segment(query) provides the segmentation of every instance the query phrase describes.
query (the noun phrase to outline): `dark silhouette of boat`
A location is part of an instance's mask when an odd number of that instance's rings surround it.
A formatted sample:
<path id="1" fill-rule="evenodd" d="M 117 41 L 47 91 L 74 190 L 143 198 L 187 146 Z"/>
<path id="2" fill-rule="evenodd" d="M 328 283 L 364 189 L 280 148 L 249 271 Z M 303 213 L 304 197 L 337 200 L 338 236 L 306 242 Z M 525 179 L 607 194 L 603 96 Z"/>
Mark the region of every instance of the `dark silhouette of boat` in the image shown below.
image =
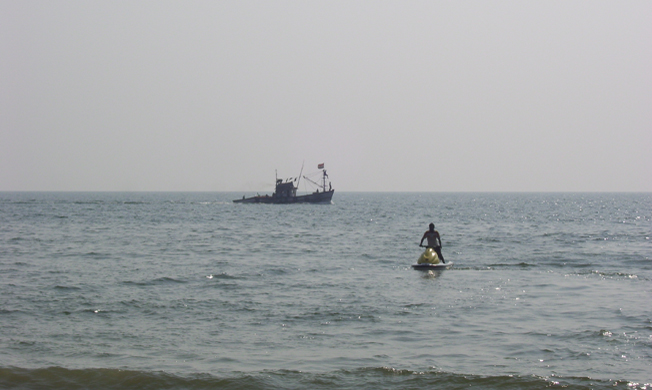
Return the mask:
<path id="1" fill-rule="evenodd" d="M 330 180 L 328 183 L 328 190 L 326 186 L 326 180 L 328 176 L 324 168 L 324 164 L 319 164 L 318 168 L 322 170 L 322 178 L 321 183 L 316 182 L 304 176 L 302 177 L 306 180 L 317 186 L 317 190 L 311 194 L 301 195 L 297 195 L 298 185 L 302 176 L 300 173 L 299 178 L 295 179 L 290 178 L 285 180 L 276 178 L 276 187 L 275 192 L 271 195 L 258 195 L 247 198 L 244 196 L 240 199 L 232 200 L 236 203 L 260 203 L 277 204 L 300 203 L 330 203 L 334 192 Z M 295 181 L 297 184 L 295 187 Z"/>

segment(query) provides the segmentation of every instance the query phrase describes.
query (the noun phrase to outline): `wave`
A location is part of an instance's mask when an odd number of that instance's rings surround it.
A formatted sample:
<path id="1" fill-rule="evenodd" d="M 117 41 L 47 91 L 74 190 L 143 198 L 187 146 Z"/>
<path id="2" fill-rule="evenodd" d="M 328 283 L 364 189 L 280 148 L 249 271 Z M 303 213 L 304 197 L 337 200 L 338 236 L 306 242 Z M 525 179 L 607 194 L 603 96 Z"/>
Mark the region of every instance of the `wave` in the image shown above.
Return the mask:
<path id="1" fill-rule="evenodd" d="M 312 373 L 290 370 L 268 370 L 250 373 L 238 372 L 224 375 L 196 374 L 183 376 L 159 371 L 139 371 L 108 368 L 70 369 L 59 367 L 53 367 L 32 369 L 12 367 L 2 367 L 0 371 L 0 387 L 11 389 L 125 389 L 240 389 L 244 390 L 271 389 L 395 389 L 399 388 L 458 389 L 466 388 L 499 389 L 539 389 L 547 387 L 556 387 L 568 389 L 617 389 L 640 390 L 647 389 L 652 385 L 624 381 L 592 379 L 585 377 L 542 377 L 534 375 L 519 376 L 515 375 L 483 376 L 443 372 L 433 369 L 425 372 L 385 367 L 362 368 L 321 373 Z"/>
<path id="2" fill-rule="evenodd" d="M 184 284 L 188 282 L 182 279 L 178 279 L 170 277 L 160 277 L 152 280 L 138 281 L 125 281 L 120 283 L 127 285 L 145 286 L 149 286 L 165 284 Z"/>
<path id="3" fill-rule="evenodd" d="M 56 290 L 65 291 L 77 291 L 82 290 L 82 288 L 74 286 L 69 286 L 57 285 L 53 288 Z"/>
<path id="4" fill-rule="evenodd" d="M 211 274 L 206 276 L 207 279 L 226 280 L 237 280 L 242 278 L 236 276 L 230 275 L 225 272 L 221 272 L 223 273 L 215 274 Z"/>
<path id="5" fill-rule="evenodd" d="M 455 265 L 453 269 L 458 270 L 469 270 L 480 271 L 505 269 L 514 270 L 528 270 L 538 268 L 542 269 L 563 271 L 568 270 L 568 275 L 591 276 L 596 276 L 613 279 L 636 280 L 648 281 L 650 279 L 644 275 L 639 275 L 635 273 L 615 271 L 604 271 L 596 269 L 597 265 L 593 263 L 574 263 L 541 262 L 537 263 L 520 261 L 512 263 L 491 263 L 480 266 L 464 266 L 462 262 L 454 262 Z"/>

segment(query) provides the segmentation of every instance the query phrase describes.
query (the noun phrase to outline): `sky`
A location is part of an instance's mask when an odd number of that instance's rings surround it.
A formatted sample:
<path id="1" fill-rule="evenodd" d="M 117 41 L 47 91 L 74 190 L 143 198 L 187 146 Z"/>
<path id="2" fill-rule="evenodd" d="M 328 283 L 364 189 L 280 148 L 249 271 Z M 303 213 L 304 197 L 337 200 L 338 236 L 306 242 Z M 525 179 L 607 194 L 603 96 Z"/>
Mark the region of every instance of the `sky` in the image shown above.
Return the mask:
<path id="1" fill-rule="evenodd" d="M 171 1 L 5 0 L 0 3 L 0 191 L 232 191 L 272 193 L 275 178 L 318 173 L 317 164 L 324 163 L 335 191 L 505 191 L 591 191 L 652 191 L 652 1 L 551 0 L 481 1 L 318 1 Z"/>

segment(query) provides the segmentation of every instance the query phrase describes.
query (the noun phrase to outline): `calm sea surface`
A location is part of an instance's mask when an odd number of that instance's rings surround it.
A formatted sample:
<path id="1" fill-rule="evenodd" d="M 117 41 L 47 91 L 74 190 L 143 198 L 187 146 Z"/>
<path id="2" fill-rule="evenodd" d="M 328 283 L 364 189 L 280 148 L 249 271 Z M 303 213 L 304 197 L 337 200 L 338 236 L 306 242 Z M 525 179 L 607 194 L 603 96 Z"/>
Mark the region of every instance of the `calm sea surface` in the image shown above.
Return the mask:
<path id="1" fill-rule="evenodd" d="M 0 388 L 187 389 L 397 389 L 539 389 L 545 387 L 579 389 L 652 389 L 652 194 L 336 193 L 331 205 L 248 205 L 231 203 L 240 193 L 0 193 Z M 417 243 L 431 221 L 442 235 L 444 257 L 455 266 L 438 274 L 416 271 L 410 267 L 422 252 Z"/>

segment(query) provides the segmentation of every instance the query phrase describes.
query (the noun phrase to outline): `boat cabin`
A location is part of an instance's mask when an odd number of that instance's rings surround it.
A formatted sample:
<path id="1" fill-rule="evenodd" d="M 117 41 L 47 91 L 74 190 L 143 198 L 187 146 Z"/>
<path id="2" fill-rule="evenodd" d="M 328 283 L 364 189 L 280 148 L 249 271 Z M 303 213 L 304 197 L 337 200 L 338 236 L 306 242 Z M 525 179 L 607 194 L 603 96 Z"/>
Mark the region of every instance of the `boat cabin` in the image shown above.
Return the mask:
<path id="1" fill-rule="evenodd" d="M 283 183 L 283 179 L 277 179 L 276 186 L 276 191 L 274 195 L 276 197 L 296 197 L 296 192 L 297 188 L 294 185 L 292 181 L 290 181 Z"/>

